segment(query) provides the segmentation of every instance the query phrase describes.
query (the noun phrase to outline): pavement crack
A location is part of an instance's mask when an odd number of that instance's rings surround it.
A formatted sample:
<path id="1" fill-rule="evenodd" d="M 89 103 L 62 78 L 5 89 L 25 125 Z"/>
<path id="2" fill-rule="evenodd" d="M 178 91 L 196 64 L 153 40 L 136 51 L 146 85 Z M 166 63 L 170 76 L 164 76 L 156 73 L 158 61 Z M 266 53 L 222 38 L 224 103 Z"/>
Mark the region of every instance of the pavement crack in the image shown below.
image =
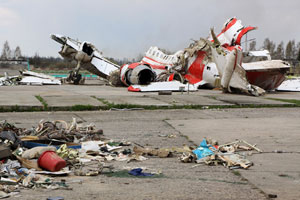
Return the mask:
<path id="1" fill-rule="evenodd" d="M 75 116 L 84 122 L 87 122 L 85 119 L 76 113 L 74 113 Z"/>

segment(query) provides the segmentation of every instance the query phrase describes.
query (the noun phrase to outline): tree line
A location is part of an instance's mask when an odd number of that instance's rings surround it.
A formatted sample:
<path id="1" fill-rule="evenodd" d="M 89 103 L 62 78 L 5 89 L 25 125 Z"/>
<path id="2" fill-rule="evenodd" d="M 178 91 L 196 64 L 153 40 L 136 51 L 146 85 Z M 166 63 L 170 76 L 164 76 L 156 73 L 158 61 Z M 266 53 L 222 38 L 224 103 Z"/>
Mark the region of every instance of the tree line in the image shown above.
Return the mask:
<path id="1" fill-rule="evenodd" d="M 295 40 L 289 40 L 286 45 L 285 45 L 283 41 L 282 41 L 278 44 L 277 44 L 269 39 L 270 38 L 266 38 L 263 43 L 262 49 L 265 49 L 269 51 L 272 59 L 277 59 L 290 61 L 291 63 L 292 64 L 299 63 L 300 59 L 300 42 L 296 43 Z M 256 41 L 252 41 L 249 45 L 249 49 L 250 51 L 257 50 L 256 47 Z"/>

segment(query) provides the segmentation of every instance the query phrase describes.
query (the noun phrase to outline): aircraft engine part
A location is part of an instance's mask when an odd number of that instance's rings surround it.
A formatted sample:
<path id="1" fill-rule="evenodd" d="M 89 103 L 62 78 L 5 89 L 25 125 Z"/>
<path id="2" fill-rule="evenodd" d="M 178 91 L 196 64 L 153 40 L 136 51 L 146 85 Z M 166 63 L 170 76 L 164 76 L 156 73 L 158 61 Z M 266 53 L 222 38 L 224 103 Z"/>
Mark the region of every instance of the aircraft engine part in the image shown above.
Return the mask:
<path id="1" fill-rule="evenodd" d="M 155 80 L 156 75 L 155 73 L 149 65 L 147 65 L 139 63 L 134 63 L 130 65 L 127 65 L 129 64 L 123 66 L 121 69 L 121 80 L 124 84 L 128 86 L 134 84 L 146 85 L 149 84 Z"/>

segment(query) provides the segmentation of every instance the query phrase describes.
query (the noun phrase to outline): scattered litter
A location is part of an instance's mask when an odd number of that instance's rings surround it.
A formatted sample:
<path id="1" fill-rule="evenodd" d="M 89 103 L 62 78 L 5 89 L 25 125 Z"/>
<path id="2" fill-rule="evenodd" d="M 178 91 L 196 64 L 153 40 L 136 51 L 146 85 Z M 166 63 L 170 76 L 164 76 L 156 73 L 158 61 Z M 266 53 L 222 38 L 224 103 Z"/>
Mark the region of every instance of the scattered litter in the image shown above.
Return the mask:
<path id="1" fill-rule="evenodd" d="M 157 136 L 162 137 L 166 137 L 170 138 L 174 138 L 178 137 L 174 134 L 161 134 Z"/>
<path id="2" fill-rule="evenodd" d="M 103 163 L 99 161 L 95 160 L 93 160 L 86 162 L 82 162 L 74 166 L 75 168 L 74 174 L 78 176 L 96 176 L 100 174 L 102 172 L 103 168 Z"/>
<path id="3" fill-rule="evenodd" d="M 245 155 L 240 154 L 240 151 L 248 151 L 251 155 L 252 149 L 259 153 L 263 152 L 260 149 L 244 140 L 238 140 L 222 145 L 218 145 L 218 142 L 216 140 L 208 139 L 204 139 L 197 148 L 191 152 L 186 152 L 181 154 L 179 158 L 180 161 L 185 163 L 189 162 L 193 162 L 202 163 L 209 165 L 217 165 L 221 164 L 230 169 L 242 168 L 246 169 L 253 165 L 252 162 L 245 158 Z M 244 144 L 247 146 L 240 145 L 240 143 Z"/>
<path id="4" fill-rule="evenodd" d="M 157 156 L 161 158 L 171 157 L 172 156 L 172 152 L 170 150 L 166 149 L 156 149 L 144 148 L 136 146 L 134 146 L 133 151 L 134 153 L 138 155 L 142 155 Z"/>
<path id="5" fill-rule="evenodd" d="M 259 148 L 243 140 L 237 140 L 233 142 L 221 145 L 215 140 L 209 139 L 203 139 L 200 145 L 196 148 L 185 145 L 181 147 L 157 148 L 143 146 L 137 143 L 132 143 L 124 140 L 116 141 L 103 137 L 103 133 L 102 129 L 96 129 L 95 125 L 91 124 L 85 125 L 73 118 L 71 124 L 61 120 L 52 121 L 40 121 L 37 126 L 30 129 L 18 128 L 16 126 L 5 121 L 0 122 L 0 136 L 3 132 L 0 143 L 0 156 L 2 155 L 2 163 L 0 166 L 0 198 L 11 196 L 19 192 L 19 186 L 23 188 L 41 188 L 53 190 L 56 189 L 71 190 L 72 189 L 64 179 L 56 180 L 62 176 L 67 176 L 70 174 L 77 176 L 95 176 L 103 174 L 108 176 L 134 178 L 159 178 L 165 176 L 160 172 L 150 172 L 141 167 L 137 167 L 126 170 L 114 170 L 114 166 L 106 163 L 115 162 L 143 162 L 151 157 L 162 158 L 167 158 L 175 155 L 179 155 L 179 161 L 186 163 L 204 163 L 208 165 L 217 165 L 221 164 L 231 169 L 242 168 L 246 169 L 253 165 L 252 161 L 247 160 L 244 155 L 240 154 L 241 151 L 256 152 L 263 152 Z M 162 134 L 158 137 L 174 138 L 177 134 Z"/>

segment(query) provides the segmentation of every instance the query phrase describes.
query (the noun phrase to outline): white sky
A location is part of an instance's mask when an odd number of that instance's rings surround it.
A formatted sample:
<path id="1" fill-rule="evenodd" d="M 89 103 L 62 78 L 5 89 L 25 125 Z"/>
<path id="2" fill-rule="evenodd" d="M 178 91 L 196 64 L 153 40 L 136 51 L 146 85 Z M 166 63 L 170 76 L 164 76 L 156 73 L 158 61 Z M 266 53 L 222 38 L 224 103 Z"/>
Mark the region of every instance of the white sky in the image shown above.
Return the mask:
<path id="1" fill-rule="evenodd" d="M 293 39 L 300 42 L 300 26 L 298 20 L 300 16 L 300 0 L 205 0 L 85 0 L 0 0 L 0 52 L 5 40 L 9 42 L 11 49 L 20 46 L 23 54 L 31 56 L 37 52 L 42 56 L 52 56 L 57 57 L 61 46 L 49 38 L 50 33 L 55 33 L 77 38 L 82 41 L 91 41 L 106 56 L 118 58 L 127 57 L 131 58 L 136 57 L 139 53 L 143 53 L 151 46 L 156 46 L 173 51 L 179 50 L 188 46 L 192 39 L 197 39 L 208 36 L 210 27 L 215 27 L 218 34 L 224 22 L 229 18 L 235 16 L 242 21 L 245 26 L 257 26 L 258 30 L 249 33 L 248 39 L 257 38 L 257 48 L 261 46 L 264 39 L 268 37 L 276 43 Z"/>

